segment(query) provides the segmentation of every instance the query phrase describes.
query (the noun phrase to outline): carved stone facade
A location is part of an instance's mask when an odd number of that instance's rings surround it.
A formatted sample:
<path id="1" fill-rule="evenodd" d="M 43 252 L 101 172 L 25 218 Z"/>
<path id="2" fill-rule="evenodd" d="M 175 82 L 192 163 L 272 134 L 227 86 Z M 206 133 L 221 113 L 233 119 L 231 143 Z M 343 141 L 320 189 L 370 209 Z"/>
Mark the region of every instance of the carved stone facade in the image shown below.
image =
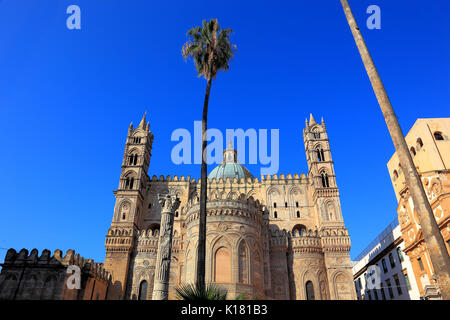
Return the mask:
<path id="1" fill-rule="evenodd" d="M 318 125 L 312 115 L 303 132 L 304 143 L 308 164 L 308 174 L 278 175 L 255 178 L 244 167 L 237 163 L 236 151 L 230 148 L 224 151 L 224 163 L 210 173 L 207 200 L 207 236 L 206 279 L 226 287 L 230 298 L 244 292 L 251 297 L 273 299 L 356 299 L 349 256 L 350 238 L 344 224 L 326 127 L 323 121 Z M 147 173 L 151 156 L 153 136 L 144 117 L 136 129 L 130 124 L 125 150 L 119 187 L 115 192 L 116 200 L 113 219 L 105 241 L 106 250 L 105 267 L 113 276 L 114 288 L 108 291 L 108 299 L 152 299 L 162 209 L 157 195 L 167 193 L 176 194 L 180 200 L 180 205 L 174 216 L 172 253 L 169 276 L 169 299 L 175 299 L 175 286 L 181 283 L 195 281 L 196 256 L 197 248 L 200 181 L 186 177 L 149 177 Z"/>
<path id="2" fill-rule="evenodd" d="M 448 252 L 450 252 L 450 142 L 450 118 L 433 118 L 431 119 L 418 119 L 408 133 L 405 138 L 410 150 L 412 158 L 417 169 L 441 233 L 447 245 Z M 397 213 L 405 245 L 405 252 L 411 261 L 421 297 L 433 299 L 438 295 L 435 286 L 434 273 L 417 214 L 414 209 L 414 205 L 405 181 L 405 178 L 396 153 L 392 157 L 387 164 L 398 203 Z"/>

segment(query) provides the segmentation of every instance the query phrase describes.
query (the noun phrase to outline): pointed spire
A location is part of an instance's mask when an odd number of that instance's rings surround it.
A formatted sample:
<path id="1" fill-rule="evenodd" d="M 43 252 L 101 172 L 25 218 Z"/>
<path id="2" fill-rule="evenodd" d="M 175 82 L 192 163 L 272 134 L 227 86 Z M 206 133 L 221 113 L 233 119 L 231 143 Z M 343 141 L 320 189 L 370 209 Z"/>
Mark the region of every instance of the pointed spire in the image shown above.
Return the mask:
<path id="1" fill-rule="evenodd" d="M 309 123 L 310 125 L 315 124 L 316 124 L 316 122 L 311 112 L 310 114 L 310 118 Z"/>
<path id="2" fill-rule="evenodd" d="M 321 117 L 321 125 L 324 126 L 325 126 L 325 123 L 323 117 Z"/>
<path id="3" fill-rule="evenodd" d="M 308 128 L 309 126 L 309 124 L 307 118 L 305 118 L 305 127 Z"/>
<path id="4" fill-rule="evenodd" d="M 146 129 L 146 131 L 149 131 L 149 122 L 147 122 Z"/>
<path id="5" fill-rule="evenodd" d="M 139 127 L 140 127 L 144 128 L 146 124 L 146 110 L 141 121 L 139 125 Z"/>
<path id="6" fill-rule="evenodd" d="M 130 131 L 133 130 L 133 123 L 131 122 L 129 126 L 129 129 Z"/>

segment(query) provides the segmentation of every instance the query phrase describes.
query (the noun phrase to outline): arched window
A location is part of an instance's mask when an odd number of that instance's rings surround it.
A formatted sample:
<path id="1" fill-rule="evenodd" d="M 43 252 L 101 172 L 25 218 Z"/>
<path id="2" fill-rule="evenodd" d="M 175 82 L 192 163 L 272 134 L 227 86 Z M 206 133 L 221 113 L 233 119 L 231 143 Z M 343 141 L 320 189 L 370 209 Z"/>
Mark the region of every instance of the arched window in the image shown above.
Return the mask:
<path id="1" fill-rule="evenodd" d="M 285 202 L 285 208 L 287 208 L 288 204 L 289 203 Z"/>
<path id="2" fill-rule="evenodd" d="M 297 218 L 300 218 L 300 211 L 297 211 L 296 214 Z"/>
<path id="3" fill-rule="evenodd" d="M 434 136 L 435 140 L 444 140 L 444 139 L 441 132 L 436 131 L 435 133 L 434 131 Z"/>
<path id="4" fill-rule="evenodd" d="M 274 211 L 274 218 L 277 218 L 277 211 Z"/>
<path id="5" fill-rule="evenodd" d="M 231 282 L 231 257 L 228 249 L 224 247 L 221 247 L 216 251 L 215 256 L 215 261 L 214 276 L 215 282 L 220 283 L 227 283 Z"/>
<path id="6" fill-rule="evenodd" d="M 417 142 L 417 149 L 419 149 L 423 146 L 423 142 L 422 142 L 421 138 L 418 138 L 416 142 Z"/>
<path id="7" fill-rule="evenodd" d="M 305 285 L 306 295 L 306 299 L 309 300 L 315 300 L 314 291 L 313 283 L 311 281 L 307 281 Z"/>
<path id="8" fill-rule="evenodd" d="M 412 156 L 415 156 L 416 154 L 415 148 L 413 147 L 411 147 L 410 150 Z"/>
<path id="9" fill-rule="evenodd" d="M 391 267 L 392 268 L 396 267 L 395 266 L 395 261 L 393 257 L 392 253 L 388 253 L 390 254 L 388 255 Z"/>
<path id="10" fill-rule="evenodd" d="M 277 206 L 276 202 L 274 202 L 273 205 L 274 208 L 278 207 Z"/>
<path id="11" fill-rule="evenodd" d="M 329 183 L 328 174 L 324 172 L 322 172 L 321 177 L 322 183 L 322 187 L 326 188 L 329 187 Z"/>
<path id="12" fill-rule="evenodd" d="M 299 203 L 297 201 L 296 203 L 296 207 L 298 208 L 299 207 Z"/>
<path id="13" fill-rule="evenodd" d="M 319 146 L 316 150 L 317 155 L 317 159 L 319 162 L 324 161 L 325 161 L 324 152 L 322 148 L 320 147 Z"/>
<path id="14" fill-rule="evenodd" d="M 148 284 L 146 280 L 142 280 L 144 281 L 141 281 L 139 288 L 138 300 L 147 300 L 147 292 Z"/>
<path id="15" fill-rule="evenodd" d="M 122 215 L 122 220 L 125 220 L 126 219 L 126 215 L 125 211 Z"/>
<path id="16" fill-rule="evenodd" d="M 245 242 L 246 241 L 241 241 L 238 252 L 239 252 L 239 264 L 238 262 L 239 268 L 239 283 L 243 283 L 248 284 L 248 265 L 249 267 L 248 260 L 248 255 L 247 248 Z"/>
<path id="17" fill-rule="evenodd" d="M 306 227 L 304 225 L 298 224 L 293 227 L 292 232 L 294 234 L 299 234 L 297 235 L 302 236 L 304 235 L 306 231 Z"/>
<path id="18" fill-rule="evenodd" d="M 399 171 L 395 170 L 393 172 L 394 179 L 397 179 L 399 175 L 398 176 L 398 172 Z"/>

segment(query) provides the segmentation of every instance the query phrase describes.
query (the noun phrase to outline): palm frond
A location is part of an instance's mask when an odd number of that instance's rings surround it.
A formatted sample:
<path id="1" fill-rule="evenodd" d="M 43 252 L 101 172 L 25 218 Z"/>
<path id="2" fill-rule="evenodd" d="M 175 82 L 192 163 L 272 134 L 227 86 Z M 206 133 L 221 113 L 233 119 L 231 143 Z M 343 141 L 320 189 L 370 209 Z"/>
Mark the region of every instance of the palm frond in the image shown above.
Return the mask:
<path id="1" fill-rule="evenodd" d="M 221 29 L 217 19 L 210 19 L 210 21 L 202 20 L 202 26 L 192 27 L 186 34 L 190 39 L 182 46 L 182 55 L 184 59 L 192 58 L 193 60 L 199 76 L 203 76 L 207 79 L 210 77 L 215 78 L 217 74 L 220 70 L 227 71 L 229 68 L 229 61 L 233 58 L 236 45 L 232 44 L 230 40 L 230 35 L 233 31 L 229 28 Z"/>
<path id="2" fill-rule="evenodd" d="M 204 287 L 189 283 L 184 283 L 186 284 L 181 284 L 175 288 L 177 297 L 180 300 L 226 300 L 227 294 L 227 290 L 213 283 L 207 284 Z"/>

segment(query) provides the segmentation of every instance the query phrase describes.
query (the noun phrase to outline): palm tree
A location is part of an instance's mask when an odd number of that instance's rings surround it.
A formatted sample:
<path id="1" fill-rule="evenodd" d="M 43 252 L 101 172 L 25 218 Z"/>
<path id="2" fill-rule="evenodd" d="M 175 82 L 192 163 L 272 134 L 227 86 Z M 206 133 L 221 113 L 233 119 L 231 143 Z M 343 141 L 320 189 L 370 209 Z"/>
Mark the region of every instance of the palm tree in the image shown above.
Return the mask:
<path id="1" fill-rule="evenodd" d="M 199 235 L 197 257 L 197 286 L 201 288 L 205 288 L 206 238 L 206 212 L 207 190 L 207 165 L 206 161 L 207 129 L 208 104 L 212 81 L 220 70 L 228 71 L 229 67 L 229 62 L 233 56 L 236 46 L 230 42 L 229 36 L 232 32 L 230 28 L 221 29 L 217 19 L 212 19 L 208 22 L 204 19 L 201 26 L 190 29 L 186 34 L 191 38 L 182 46 L 182 56 L 186 59 L 190 57 L 193 59 L 199 77 L 203 76 L 207 81 L 202 118 L 202 152 L 201 175 L 200 206 L 199 229 Z"/>
<path id="2" fill-rule="evenodd" d="M 436 278 L 436 282 L 442 294 L 442 298 L 446 300 L 450 299 L 450 262 L 448 253 L 443 238 L 433 214 L 432 209 L 429 203 L 419 176 L 414 164 L 396 116 L 385 89 L 363 38 L 355 20 L 347 0 L 341 0 L 342 5 L 349 25 L 374 91 L 382 112 L 399 158 L 400 164 L 404 173 L 407 186 L 410 192 L 419 221 L 421 226 L 424 239 L 429 252 Z"/>

